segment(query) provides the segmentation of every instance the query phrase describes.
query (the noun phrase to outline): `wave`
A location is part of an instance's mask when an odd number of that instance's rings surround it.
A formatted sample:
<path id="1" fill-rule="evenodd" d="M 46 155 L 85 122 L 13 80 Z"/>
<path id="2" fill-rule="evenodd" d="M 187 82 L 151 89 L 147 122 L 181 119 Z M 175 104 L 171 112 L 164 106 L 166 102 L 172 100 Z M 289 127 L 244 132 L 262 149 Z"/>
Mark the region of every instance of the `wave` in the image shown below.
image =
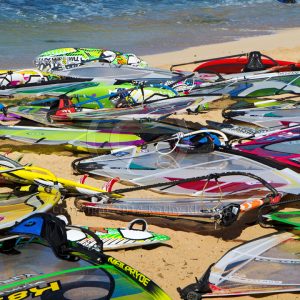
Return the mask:
<path id="1" fill-rule="evenodd" d="M 86 21 L 100 18 L 107 19 L 132 16 L 136 18 L 152 17 L 157 13 L 160 18 L 164 18 L 164 14 L 177 11 L 184 12 L 214 8 L 230 7 L 234 8 L 243 7 L 251 7 L 263 4 L 277 2 L 273 0 L 246 0 L 242 1 L 232 0 L 183 0 L 179 1 L 165 0 L 151 0 L 153 1 L 143 0 L 120 1 L 114 0 L 109 1 L 89 0 L 64 0 L 57 2 L 48 0 L 40 1 L 18 0 L 2 0 L 0 3 L 0 16 L 2 21 L 8 21 L 12 22 L 27 21 L 42 23 L 66 23 L 76 21 Z"/>

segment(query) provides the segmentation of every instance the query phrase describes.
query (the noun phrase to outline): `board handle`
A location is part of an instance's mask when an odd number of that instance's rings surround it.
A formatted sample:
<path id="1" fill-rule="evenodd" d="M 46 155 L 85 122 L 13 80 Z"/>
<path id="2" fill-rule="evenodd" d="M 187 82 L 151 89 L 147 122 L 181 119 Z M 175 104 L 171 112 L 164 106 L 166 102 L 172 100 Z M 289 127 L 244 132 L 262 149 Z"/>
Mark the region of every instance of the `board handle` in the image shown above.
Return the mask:
<path id="1" fill-rule="evenodd" d="M 128 224 L 127 229 L 130 230 L 149 231 L 148 230 L 148 225 L 146 221 L 147 220 L 141 219 L 135 219 L 133 220 Z M 142 227 L 143 228 L 139 229 L 133 227 L 137 225 L 141 225 Z"/>

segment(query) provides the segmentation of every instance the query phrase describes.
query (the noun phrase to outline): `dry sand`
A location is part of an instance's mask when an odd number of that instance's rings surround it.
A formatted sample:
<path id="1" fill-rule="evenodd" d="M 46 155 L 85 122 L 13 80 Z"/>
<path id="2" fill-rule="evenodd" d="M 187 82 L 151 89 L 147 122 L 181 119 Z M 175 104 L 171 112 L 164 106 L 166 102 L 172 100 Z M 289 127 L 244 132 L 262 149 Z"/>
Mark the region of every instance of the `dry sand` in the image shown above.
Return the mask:
<path id="1" fill-rule="evenodd" d="M 185 50 L 176 51 L 155 55 L 143 56 L 143 59 L 148 62 L 152 66 L 169 69 L 170 65 L 190 62 L 205 59 L 229 55 L 233 55 L 243 53 L 247 53 L 251 51 L 260 51 L 265 54 L 270 55 L 277 59 L 282 59 L 296 61 L 300 61 L 300 42 L 299 38 L 300 32 L 300 28 L 296 28 L 294 29 L 283 30 L 271 35 L 266 35 L 254 37 L 250 37 L 231 42 L 219 43 L 196 47 L 188 47 L 187 44 Z M 192 65 L 184 68 L 192 70 Z"/>
<path id="2" fill-rule="evenodd" d="M 110 252 L 112 255 L 136 268 L 150 277 L 159 285 L 174 299 L 180 299 L 175 288 L 184 286 L 194 282 L 194 278 L 202 275 L 209 265 L 215 262 L 231 248 L 250 240 L 273 232 L 273 230 L 264 229 L 257 225 L 247 227 L 244 221 L 225 229 L 215 229 L 212 224 L 207 231 L 200 226 L 194 228 L 196 232 L 186 232 L 186 227 L 178 222 L 176 230 L 151 225 L 150 230 L 169 235 L 171 239 L 167 245 L 142 249 L 127 250 Z M 168 68 L 171 64 L 190 61 L 198 59 L 227 55 L 255 50 L 259 50 L 276 58 L 298 61 L 300 57 L 300 29 L 284 30 L 274 35 L 248 38 L 228 43 L 189 48 L 185 50 L 144 57 L 152 66 Z M 70 165 L 75 157 L 58 155 L 33 154 L 25 152 L 23 162 L 31 162 L 38 166 L 48 168 L 58 176 L 78 180 L 78 176 L 74 175 Z M 67 207 L 73 224 L 81 224 L 93 226 L 105 226 L 110 227 L 123 226 L 127 223 L 119 221 L 105 219 L 98 217 L 88 217 L 76 210 L 72 203 L 72 199 L 67 199 Z M 263 299 L 300 299 L 296 294 L 271 295 Z M 207 117 L 211 119 L 221 119 L 220 111 L 212 111 Z M 202 114 L 196 116 L 188 117 L 191 121 L 204 122 Z M 89 178 L 88 183 L 101 187 L 103 182 Z M 142 197 L 158 197 L 155 193 L 144 191 Z M 14 151 L 9 157 L 15 158 L 20 155 Z M 251 297 L 242 297 L 238 299 L 254 299 Z M 138 197 L 142 194 L 138 193 L 134 196 Z M 64 212 L 57 208 L 56 212 Z M 1 143 L 10 144 L 6 141 Z"/>

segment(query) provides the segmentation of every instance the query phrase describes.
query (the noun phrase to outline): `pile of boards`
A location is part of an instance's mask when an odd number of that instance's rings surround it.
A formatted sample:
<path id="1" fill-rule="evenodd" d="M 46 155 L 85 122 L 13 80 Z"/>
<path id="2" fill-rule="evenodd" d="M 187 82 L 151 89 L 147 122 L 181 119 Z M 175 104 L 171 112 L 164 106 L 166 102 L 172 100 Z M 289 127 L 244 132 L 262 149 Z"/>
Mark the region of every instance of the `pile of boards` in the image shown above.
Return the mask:
<path id="1" fill-rule="evenodd" d="M 147 222 L 178 229 L 193 224 L 214 231 L 220 228 L 236 226 L 251 210 L 252 222 L 283 231 L 242 245 L 230 251 L 215 264 L 196 282 L 178 291 L 181 299 L 289 292 L 300 291 L 300 283 L 298 278 L 300 211 L 282 209 L 297 206 L 300 198 L 300 65 L 294 62 L 275 60 L 257 51 L 192 63 L 199 65 L 192 71 L 183 71 L 178 68 L 191 63 L 171 66 L 171 71 L 153 68 L 136 55 L 102 49 L 78 48 L 64 48 L 47 51 L 35 58 L 33 69 L 15 70 L 2 70 L 0 74 L 1 96 L 0 157 L 0 177 L 3 189 L 0 200 L 0 247 L 1 271 L 0 298 L 6 299 L 81 299 L 97 295 L 98 299 L 170 299 L 168 295 L 145 275 L 104 252 L 108 250 L 160 244 L 170 240 L 168 236 L 149 231 Z M 13 151 L 52 154 L 70 152 L 74 155 L 73 170 L 77 175 L 82 175 L 79 182 L 57 176 L 43 167 L 23 163 L 10 157 Z M 129 221 L 127 228 L 92 228 L 82 224 L 71 225 L 67 212 L 58 216 L 49 213 L 55 207 L 63 205 L 66 199 L 72 199 L 77 209 L 89 216 L 98 216 Z M 87 176 L 107 179 L 103 189 L 85 183 Z M 131 197 L 131 192 L 153 190 L 155 197 Z"/>

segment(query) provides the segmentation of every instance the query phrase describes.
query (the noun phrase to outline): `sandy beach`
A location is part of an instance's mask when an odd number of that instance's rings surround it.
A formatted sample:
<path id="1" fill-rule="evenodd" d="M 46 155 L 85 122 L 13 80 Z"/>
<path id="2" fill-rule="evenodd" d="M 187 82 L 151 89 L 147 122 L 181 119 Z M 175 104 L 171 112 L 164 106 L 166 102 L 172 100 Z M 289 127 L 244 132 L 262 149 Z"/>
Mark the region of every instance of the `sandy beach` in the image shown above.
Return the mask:
<path id="1" fill-rule="evenodd" d="M 204 230 L 201 226 L 193 225 L 196 232 L 188 232 L 178 223 L 176 230 L 155 225 L 150 225 L 150 230 L 169 235 L 172 239 L 165 245 L 155 247 L 117 251 L 112 251 L 110 254 L 143 272 L 157 283 L 173 299 L 179 299 L 176 289 L 195 282 L 195 277 L 199 278 L 209 266 L 223 256 L 228 250 L 245 242 L 274 232 L 274 230 L 262 228 L 258 225 L 247 226 L 244 221 L 227 228 L 215 228 L 213 224 Z M 246 52 L 253 50 L 258 50 L 277 59 L 300 61 L 300 28 L 280 31 L 273 35 L 253 37 L 230 42 L 190 48 L 186 45 L 186 50 L 165 53 L 143 57 L 151 66 L 168 69 L 173 64 L 214 57 Z M 71 179 L 78 180 L 79 176 L 74 174 L 70 163 L 77 157 L 73 155 L 62 155 L 56 154 L 48 155 L 25 152 L 21 163 L 30 162 L 37 166 L 48 168 L 59 177 L 63 177 Z M 66 199 L 67 210 L 71 217 L 72 223 L 76 225 L 84 225 L 110 227 L 125 226 L 126 222 L 95 217 L 89 217 L 80 212 L 74 207 L 72 199 Z M 220 108 L 205 115 L 200 114 L 195 116 L 178 116 L 187 120 L 205 124 L 205 119 L 221 120 Z M 300 299 L 300 295 L 294 294 L 269 295 L 262 299 Z M 88 177 L 87 183 L 98 187 L 102 187 L 103 181 Z M 142 197 L 159 197 L 154 192 L 144 191 Z M 21 154 L 13 151 L 8 157 L 16 158 Z M 133 197 L 139 197 L 141 192 L 127 195 Z M 63 208 L 56 208 L 54 212 L 59 213 L 63 212 Z M 253 221 L 255 216 L 250 215 L 248 221 Z M 9 141 L 1 141 L 1 144 L 9 144 Z M 238 299 L 254 299 L 247 296 Z M 186 69 L 192 70 L 192 65 Z"/>
<path id="2" fill-rule="evenodd" d="M 297 38 L 300 33 L 300 28 L 293 28 L 279 31 L 274 34 L 268 35 L 264 35 L 253 37 L 243 38 L 235 41 L 208 45 L 196 47 L 189 47 L 187 44 L 185 50 L 176 51 L 154 55 L 145 56 L 141 57 L 151 65 L 151 66 L 169 69 L 171 65 L 195 61 L 205 59 L 223 56 L 243 53 L 247 53 L 251 51 L 259 51 L 276 59 L 279 59 L 295 61 L 300 61 L 300 57 L 299 53 L 300 49 L 300 40 Z M 191 64 L 190 66 L 178 67 L 180 69 L 193 70 L 193 65 Z"/>

